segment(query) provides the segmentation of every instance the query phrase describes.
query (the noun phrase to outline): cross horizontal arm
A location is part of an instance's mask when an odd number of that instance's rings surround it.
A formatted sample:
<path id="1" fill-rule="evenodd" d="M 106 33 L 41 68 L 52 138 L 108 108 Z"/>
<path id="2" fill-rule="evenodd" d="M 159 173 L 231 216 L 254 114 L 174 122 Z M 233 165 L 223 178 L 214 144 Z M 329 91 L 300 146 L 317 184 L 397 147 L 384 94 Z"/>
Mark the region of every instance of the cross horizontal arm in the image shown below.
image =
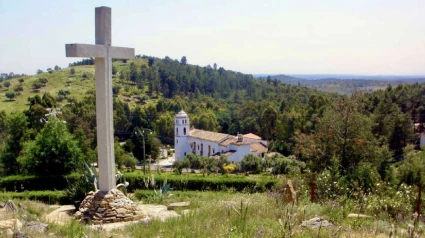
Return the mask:
<path id="1" fill-rule="evenodd" d="M 86 57 L 103 58 L 107 57 L 109 50 L 109 57 L 117 59 L 129 59 L 134 58 L 135 54 L 134 48 L 118 47 L 114 47 L 102 45 L 80 44 L 66 44 L 66 57 Z"/>

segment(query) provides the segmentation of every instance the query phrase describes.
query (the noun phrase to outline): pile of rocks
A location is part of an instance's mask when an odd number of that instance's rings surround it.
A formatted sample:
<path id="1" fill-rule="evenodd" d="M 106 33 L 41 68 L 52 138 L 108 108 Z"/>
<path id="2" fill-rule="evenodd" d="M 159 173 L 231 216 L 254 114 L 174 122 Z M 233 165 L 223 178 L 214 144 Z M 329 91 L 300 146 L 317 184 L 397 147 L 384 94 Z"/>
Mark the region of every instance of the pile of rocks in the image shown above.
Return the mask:
<path id="1" fill-rule="evenodd" d="M 76 212 L 74 216 L 76 219 L 88 222 L 89 221 L 93 224 L 100 224 L 120 222 L 139 220 L 144 217 L 143 213 L 138 209 L 136 204 L 131 200 L 125 196 L 122 192 L 116 189 L 112 189 L 111 191 L 107 192 L 100 191 L 94 192 L 90 192 L 82 202 L 79 208 L 79 211 Z"/>

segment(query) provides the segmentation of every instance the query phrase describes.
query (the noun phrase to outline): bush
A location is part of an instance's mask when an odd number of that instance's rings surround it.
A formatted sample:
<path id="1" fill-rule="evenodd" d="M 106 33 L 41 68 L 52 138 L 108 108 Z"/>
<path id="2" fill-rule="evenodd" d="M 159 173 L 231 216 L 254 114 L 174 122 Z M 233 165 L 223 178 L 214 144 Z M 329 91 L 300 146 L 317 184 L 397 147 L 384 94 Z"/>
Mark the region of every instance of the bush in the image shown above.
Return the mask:
<path id="1" fill-rule="evenodd" d="M 136 165 L 138 161 L 132 154 L 126 154 L 128 155 L 124 156 L 124 166 L 128 168 L 132 168 L 130 169 L 134 170 Z"/>
<path id="2" fill-rule="evenodd" d="M 276 175 L 277 174 L 299 174 L 304 171 L 304 170 L 306 166 L 304 162 L 296 160 L 295 157 L 291 156 L 287 157 L 280 156 L 276 156 L 269 159 L 273 160 L 269 162 L 269 166 L 273 167 L 272 168 L 272 173 Z"/>
<path id="3" fill-rule="evenodd" d="M 16 175 L 5 177 L 0 179 L 0 188 L 3 190 L 20 192 L 24 191 L 51 190 L 64 190 L 67 186 L 67 180 L 71 183 L 75 182 L 80 178 L 80 174 L 73 174 L 65 176 L 42 176 L 26 175 L 28 176 L 20 175 Z"/>
<path id="4" fill-rule="evenodd" d="M 6 192 L 0 193 L 0 200 L 5 201 L 12 199 L 33 200 L 38 201 L 49 204 L 69 204 L 69 200 L 63 191 L 28 191 L 24 192 Z"/>
<path id="5" fill-rule="evenodd" d="M 400 184 L 405 183 L 409 185 L 416 185 L 420 182 L 425 184 L 425 151 L 416 152 L 418 151 L 407 151 L 410 149 L 406 147 L 404 154 L 405 159 L 398 165 L 398 179 Z"/>
<path id="6" fill-rule="evenodd" d="M 70 69 L 70 74 L 73 75 L 76 73 L 76 70 L 73 68 Z"/>
<path id="7" fill-rule="evenodd" d="M 15 92 L 21 92 L 25 89 L 21 86 L 16 86 L 14 89 Z"/>
<path id="8" fill-rule="evenodd" d="M 46 78 L 39 78 L 39 82 L 44 85 L 46 85 L 48 81 L 48 79 Z"/>
<path id="9" fill-rule="evenodd" d="M 3 86 L 7 88 L 9 88 L 11 85 L 12 84 L 8 81 L 7 81 L 3 83 Z"/>
<path id="10" fill-rule="evenodd" d="M 166 175 L 163 174 L 155 176 L 156 184 L 162 184 L 166 179 L 168 184 L 170 184 L 171 188 L 177 190 L 215 190 L 215 191 L 224 189 L 225 188 L 233 188 L 237 191 L 242 191 L 247 189 L 252 191 L 256 191 L 256 187 L 260 184 L 259 183 L 263 184 L 265 188 L 270 189 L 276 182 L 276 180 L 268 178 L 264 180 L 259 181 L 245 177 L 247 176 L 239 177 L 226 177 L 222 176 L 218 177 L 206 177 L 195 175 Z M 137 189 L 145 189 L 144 180 L 148 179 L 149 175 L 145 175 L 138 173 L 125 173 L 124 176 L 125 180 L 129 182 L 129 187 L 127 187 L 128 191 L 133 191 Z"/>
<path id="11" fill-rule="evenodd" d="M 241 167 L 242 171 L 247 172 L 260 173 L 262 169 L 262 158 L 258 156 L 251 154 L 249 154 L 244 156 L 241 162 Z"/>
<path id="12" fill-rule="evenodd" d="M 79 203 L 86 197 L 87 193 L 94 190 L 94 186 L 93 183 L 91 183 L 86 175 L 82 175 L 79 179 L 72 183 L 69 182 L 67 187 L 64 192 L 68 200 L 72 202 L 77 203 L 79 208 Z"/>
<path id="13" fill-rule="evenodd" d="M 34 82 L 32 85 L 33 88 L 35 89 L 39 89 L 44 86 L 43 85 L 43 84 L 39 82 Z"/>
<path id="14" fill-rule="evenodd" d="M 14 100 L 12 99 L 15 98 L 16 95 L 15 92 L 6 92 L 5 95 L 10 101 Z"/>

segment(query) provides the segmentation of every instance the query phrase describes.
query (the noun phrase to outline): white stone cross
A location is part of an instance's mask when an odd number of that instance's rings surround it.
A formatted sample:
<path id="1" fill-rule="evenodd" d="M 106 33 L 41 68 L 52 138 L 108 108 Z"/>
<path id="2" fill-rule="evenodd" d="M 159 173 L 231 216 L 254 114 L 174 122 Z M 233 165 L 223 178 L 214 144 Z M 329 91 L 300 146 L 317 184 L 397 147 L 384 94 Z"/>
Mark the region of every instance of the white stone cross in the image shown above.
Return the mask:
<path id="1" fill-rule="evenodd" d="M 115 47 L 111 47 L 111 8 L 107 7 L 97 7 L 95 10 L 95 45 L 85 44 L 66 44 L 66 57 L 95 57 L 95 73 L 96 95 L 96 111 L 97 133 L 98 156 L 99 178 L 99 190 L 104 191 L 109 191 L 116 187 L 115 176 L 114 141 L 113 130 L 113 110 L 112 87 L 112 58 L 123 59 L 129 59 L 134 58 L 135 54 L 134 48 Z"/>

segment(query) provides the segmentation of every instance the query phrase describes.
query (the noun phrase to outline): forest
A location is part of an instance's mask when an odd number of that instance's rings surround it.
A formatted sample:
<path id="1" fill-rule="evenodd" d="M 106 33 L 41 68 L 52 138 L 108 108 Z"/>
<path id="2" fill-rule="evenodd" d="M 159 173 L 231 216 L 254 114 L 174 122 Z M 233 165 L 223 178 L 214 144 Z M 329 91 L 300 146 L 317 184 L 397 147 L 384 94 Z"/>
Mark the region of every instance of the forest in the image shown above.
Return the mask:
<path id="1" fill-rule="evenodd" d="M 138 55 L 135 59 L 124 61 L 118 60 L 113 62 L 114 119 L 116 160 L 117 165 L 132 165 L 143 159 L 142 140 L 134 131 L 145 128 L 154 131 L 146 137 L 146 153 L 153 159 L 158 159 L 160 145 L 173 145 L 173 117 L 181 108 L 187 112 L 195 128 L 232 134 L 243 133 L 254 133 L 270 141 L 269 152 L 278 152 L 283 156 L 306 164 L 300 172 L 317 174 L 327 170 L 348 185 L 354 181 L 370 187 L 377 181 L 384 181 L 394 184 L 416 184 L 425 178 L 424 153 L 418 151 L 419 133 L 424 131 L 425 115 L 425 84 L 402 84 L 368 93 L 356 91 L 349 95 L 324 92 L 302 86 L 285 84 L 277 80 L 259 80 L 250 75 L 225 69 L 214 64 L 203 67 L 189 64 L 186 56 L 177 61 L 167 57 L 163 59 Z M 0 111 L 0 151 L 1 171 L 3 175 L 24 174 L 67 174 L 82 168 L 83 161 L 92 162 L 96 160 L 96 136 L 95 95 L 93 90 L 89 90 L 80 98 L 74 98 L 64 84 L 57 94 L 33 92 L 27 99 L 26 111 L 8 114 Z M 70 78 L 94 84 L 94 74 L 87 67 L 93 71 L 92 58 L 71 64 L 65 69 L 55 68 L 46 72 L 37 70 L 37 84 L 49 84 L 52 76 L 61 73 L 67 76 L 61 80 L 72 86 Z M 60 107 L 62 112 L 56 121 L 54 117 L 45 117 L 46 109 Z M 8 82 L 18 86 L 18 78 L 1 81 L 4 86 Z M 10 84 L 2 89 L 6 93 L 11 91 Z M 120 142 L 127 142 L 120 147 Z"/>

